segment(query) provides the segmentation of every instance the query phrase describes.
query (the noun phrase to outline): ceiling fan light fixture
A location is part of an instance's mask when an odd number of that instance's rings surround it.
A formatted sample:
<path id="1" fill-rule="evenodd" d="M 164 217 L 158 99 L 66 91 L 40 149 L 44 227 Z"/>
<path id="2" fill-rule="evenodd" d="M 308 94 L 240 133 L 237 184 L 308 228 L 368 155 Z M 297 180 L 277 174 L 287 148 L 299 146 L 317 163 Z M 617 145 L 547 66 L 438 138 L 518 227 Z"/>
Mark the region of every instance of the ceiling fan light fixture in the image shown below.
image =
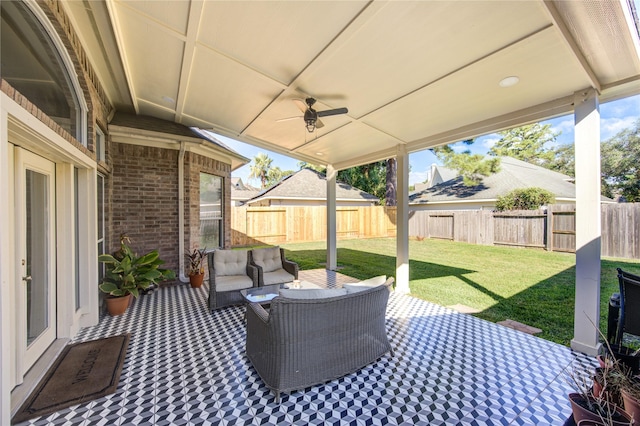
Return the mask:
<path id="1" fill-rule="evenodd" d="M 309 133 L 313 133 L 314 132 L 316 127 L 315 120 L 306 120 L 306 128 Z"/>
<path id="2" fill-rule="evenodd" d="M 518 76 L 510 76 L 503 78 L 499 83 L 500 86 L 504 88 L 511 87 L 519 83 L 520 80 Z"/>

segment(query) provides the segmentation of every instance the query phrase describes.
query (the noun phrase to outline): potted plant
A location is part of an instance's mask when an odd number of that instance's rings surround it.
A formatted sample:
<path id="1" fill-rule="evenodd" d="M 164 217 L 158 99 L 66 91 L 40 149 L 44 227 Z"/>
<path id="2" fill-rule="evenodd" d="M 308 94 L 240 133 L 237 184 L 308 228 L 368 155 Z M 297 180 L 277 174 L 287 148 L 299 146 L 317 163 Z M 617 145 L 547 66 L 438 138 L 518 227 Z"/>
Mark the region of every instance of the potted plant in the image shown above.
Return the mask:
<path id="1" fill-rule="evenodd" d="M 621 390 L 628 385 L 628 380 L 631 376 L 629 369 L 613 356 L 599 357 L 600 367 L 596 369 L 595 374 L 588 376 L 574 372 L 569 376 L 577 391 L 568 395 L 572 408 L 573 417 L 576 424 L 585 424 L 588 419 L 592 424 L 613 425 L 631 425 L 634 421 L 632 416 L 620 406 L 622 401 Z M 611 348 L 605 338 L 605 344 L 609 354 L 611 354 Z M 605 335 L 592 323 L 603 339 Z M 588 382 L 590 377 L 593 382 Z"/>
<path id="2" fill-rule="evenodd" d="M 627 384 L 621 389 L 621 393 L 624 404 L 623 404 L 625 411 L 632 415 L 634 419 L 640 419 L 640 378 L 637 376 L 629 378 Z"/>
<path id="3" fill-rule="evenodd" d="M 204 268 L 203 263 L 206 253 L 206 247 L 202 249 L 195 249 L 191 252 L 186 252 L 185 255 L 189 260 L 189 274 L 188 272 L 191 287 L 194 288 L 200 287 L 202 285 L 204 278 Z"/>
<path id="4" fill-rule="evenodd" d="M 146 290 L 160 281 L 175 279 L 174 271 L 160 268 L 164 261 L 160 259 L 158 251 L 154 250 L 142 256 L 137 256 L 129 246 L 130 241 L 128 237 L 123 234 L 120 241 L 120 250 L 112 255 L 108 254 L 99 256 L 98 260 L 106 265 L 105 277 L 99 287 L 101 291 L 107 294 L 106 300 L 108 312 L 113 316 L 123 314 L 129 305 L 132 297 L 138 297 L 142 291 Z"/>

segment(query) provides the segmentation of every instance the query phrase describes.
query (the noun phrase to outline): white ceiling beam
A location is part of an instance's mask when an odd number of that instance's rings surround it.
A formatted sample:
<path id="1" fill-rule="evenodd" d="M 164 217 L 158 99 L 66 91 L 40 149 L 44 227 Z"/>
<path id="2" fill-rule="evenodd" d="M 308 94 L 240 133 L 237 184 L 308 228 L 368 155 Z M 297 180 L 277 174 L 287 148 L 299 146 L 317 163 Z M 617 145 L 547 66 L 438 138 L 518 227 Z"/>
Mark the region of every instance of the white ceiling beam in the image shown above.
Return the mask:
<path id="1" fill-rule="evenodd" d="M 592 87 L 601 92 L 601 84 L 591 66 L 580 49 L 578 45 L 563 19 L 562 16 L 556 7 L 553 0 L 544 0 L 543 2 L 555 26 L 562 36 L 562 38 L 585 73 L 590 82 Z"/>
<path id="2" fill-rule="evenodd" d="M 193 66 L 193 62 L 202 15 L 204 6 L 204 2 L 198 2 L 192 1 L 190 4 L 186 35 L 181 68 L 180 78 L 178 84 L 177 97 L 175 107 L 175 121 L 182 124 L 182 119 L 186 95 L 188 90 L 190 78 Z"/>
<path id="3" fill-rule="evenodd" d="M 126 81 L 129 91 L 135 112 L 139 115 L 139 110 L 138 99 L 133 82 L 133 74 L 129 62 L 127 53 L 125 50 L 125 41 L 123 37 L 121 25 L 118 16 L 116 4 L 114 0 L 105 0 L 109 16 L 113 29 L 113 33 L 115 37 L 119 54 L 124 72 Z"/>

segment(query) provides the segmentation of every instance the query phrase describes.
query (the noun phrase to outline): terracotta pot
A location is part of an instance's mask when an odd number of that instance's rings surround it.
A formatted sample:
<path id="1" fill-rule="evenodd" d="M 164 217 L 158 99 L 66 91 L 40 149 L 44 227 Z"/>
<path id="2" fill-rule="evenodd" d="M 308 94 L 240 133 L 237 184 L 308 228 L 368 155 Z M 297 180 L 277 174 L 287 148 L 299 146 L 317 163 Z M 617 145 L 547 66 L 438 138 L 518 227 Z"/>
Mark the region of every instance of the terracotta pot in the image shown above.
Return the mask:
<path id="1" fill-rule="evenodd" d="M 126 311 L 130 304 L 132 299 L 132 295 L 130 293 L 129 295 L 120 297 L 114 297 L 110 296 L 106 297 L 107 311 L 112 316 L 117 316 L 122 314 Z"/>
<path id="2" fill-rule="evenodd" d="M 625 390 L 621 390 L 622 397 L 624 404 L 624 410 L 633 416 L 634 419 L 640 419 L 640 401 L 634 397 Z"/>
<path id="3" fill-rule="evenodd" d="M 200 274 L 193 274 L 189 275 L 190 284 L 192 288 L 196 288 L 200 287 L 203 283 L 204 278 L 204 274 Z"/>
<path id="4" fill-rule="evenodd" d="M 601 422 L 602 420 L 600 416 L 596 413 L 591 411 L 584 406 L 584 397 L 578 393 L 572 393 L 568 395 L 571 405 L 574 419 L 577 424 L 584 420 L 589 420 L 597 422 Z M 620 408 L 614 405 L 615 417 L 610 424 L 613 426 L 629 426 L 633 424 L 633 420 L 630 414 L 629 414 Z"/>

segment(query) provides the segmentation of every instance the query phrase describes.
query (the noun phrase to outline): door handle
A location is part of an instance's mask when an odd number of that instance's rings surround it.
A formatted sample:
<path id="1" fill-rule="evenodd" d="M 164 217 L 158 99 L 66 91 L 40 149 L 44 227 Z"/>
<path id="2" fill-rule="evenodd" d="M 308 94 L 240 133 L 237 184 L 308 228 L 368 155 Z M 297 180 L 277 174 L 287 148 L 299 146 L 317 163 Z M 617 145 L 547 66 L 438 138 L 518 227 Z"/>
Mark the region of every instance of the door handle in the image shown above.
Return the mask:
<path id="1" fill-rule="evenodd" d="M 22 280 L 26 282 L 27 282 L 27 283 L 32 281 L 32 278 L 29 274 L 28 276 L 22 277 Z"/>

